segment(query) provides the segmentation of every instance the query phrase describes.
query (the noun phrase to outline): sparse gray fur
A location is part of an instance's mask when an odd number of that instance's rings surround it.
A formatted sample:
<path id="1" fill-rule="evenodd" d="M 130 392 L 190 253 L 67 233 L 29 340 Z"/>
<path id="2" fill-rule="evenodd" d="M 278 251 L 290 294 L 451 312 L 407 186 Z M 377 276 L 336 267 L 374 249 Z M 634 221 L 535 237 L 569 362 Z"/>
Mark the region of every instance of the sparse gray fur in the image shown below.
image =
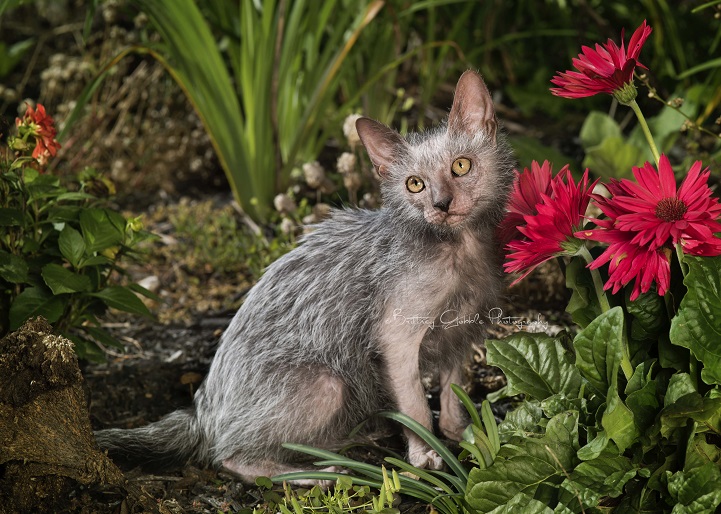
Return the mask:
<path id="1" fill-rule="evenodd" d="M 495 230 L 503 214 L 513 178 L 513 161 L 509 147 L 496 125 L 495 114 L 487 89 L 478 75 L 470 70 L 460 78 L 448 122 L 430 131 L 401 138 L 396 132 L 368 119 L 358 120 L 358 131 L 380 176 L 384 207 L 376 211 L 350 209 L 333 211 L 331 218 L 315 226 L 298 247 L 273 263 L 250 293 L 226 330 L 207 376 L 195 396 L 193 409 L 174 412 L 156 423 L 132 430 L 109 429 L 97 432 L 97 441 L 112 454 L 145 463 L 194 462 L 204 465 L 222 466 L 249 480 L 255 476 L 290 470 L 299 456 L 280 447 L 285 441 L 324 447 L 341 445 L 355 426 L 379 410 L 398 409 L 430 427 L 430 415 L 419 380 L 423 372 L 441 372 L 441 428 L 448 437 L 458 438 L 464 425 L 463 415 L 447 385 L 457 380 L 472 343 L 482 341 L 484 315 L 496 305 L 503 281 Z M 439 468 L 440 460 L 425 444 L 407 431 L 411 464 Z M 454 176 L 450 165 L 460 156 L 473 163 L 468 175 Z M 410 175 L 421 179 L 426 187 L 419 193 L 411 193 L 405 184 Z M 471 322 L 448 328 L 455 315 Z"/>

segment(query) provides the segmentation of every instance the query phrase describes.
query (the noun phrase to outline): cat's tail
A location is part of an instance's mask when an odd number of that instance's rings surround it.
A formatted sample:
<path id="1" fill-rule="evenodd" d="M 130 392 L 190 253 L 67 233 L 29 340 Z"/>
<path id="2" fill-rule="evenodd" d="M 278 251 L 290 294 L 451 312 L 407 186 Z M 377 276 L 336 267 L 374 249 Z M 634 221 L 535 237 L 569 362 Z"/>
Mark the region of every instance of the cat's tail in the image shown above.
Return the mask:
<path id="1" fill-rule="evenodd" d="M 207 464 L 207 459 L 203 435 L 193 409 L 174 411 L 156 422 L 134 429 L 106 429 L 95 432 L 96 440 L 101 448 L 108 451 L 109 456 L 117 463 L 142 466 L 147 469 L 166 469 L 192 462 L 199 464 Z"/>

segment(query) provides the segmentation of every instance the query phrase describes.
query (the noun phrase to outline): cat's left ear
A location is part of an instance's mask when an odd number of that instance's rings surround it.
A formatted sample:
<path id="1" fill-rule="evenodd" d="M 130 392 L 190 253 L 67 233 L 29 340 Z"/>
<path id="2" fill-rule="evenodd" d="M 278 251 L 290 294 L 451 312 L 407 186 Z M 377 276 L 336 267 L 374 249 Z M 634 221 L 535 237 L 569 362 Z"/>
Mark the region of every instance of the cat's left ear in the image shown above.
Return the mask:
<path id="1" fill-rule="evenodd" d="M 457 84 L 453 102 L 448 121 L 448 132 L 465 133 L 472 135 L 480 131 L 485 132 L 495 144 L 498 125 L 491 96 L 488 89 L 479 74 L 472 70 L 468 70 L 461 75 Z"/>

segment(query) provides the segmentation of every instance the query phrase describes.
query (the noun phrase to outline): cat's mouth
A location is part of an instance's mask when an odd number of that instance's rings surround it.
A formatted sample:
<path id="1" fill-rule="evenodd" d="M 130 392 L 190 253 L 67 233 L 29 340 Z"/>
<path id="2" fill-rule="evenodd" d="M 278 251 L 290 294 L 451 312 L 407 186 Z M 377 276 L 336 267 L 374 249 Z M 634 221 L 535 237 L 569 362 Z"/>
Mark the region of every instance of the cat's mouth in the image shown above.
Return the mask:
<path id="1" fill-rule="evenodd" d="M 466 214 L 456 213 L 452 212 L 446 213 L 435 210 L 431 213 L 426 212 L 424 216 L 427 222 L 436 225 L 451 227 L 456 227 L 462 224 L 467 218 Z"/>

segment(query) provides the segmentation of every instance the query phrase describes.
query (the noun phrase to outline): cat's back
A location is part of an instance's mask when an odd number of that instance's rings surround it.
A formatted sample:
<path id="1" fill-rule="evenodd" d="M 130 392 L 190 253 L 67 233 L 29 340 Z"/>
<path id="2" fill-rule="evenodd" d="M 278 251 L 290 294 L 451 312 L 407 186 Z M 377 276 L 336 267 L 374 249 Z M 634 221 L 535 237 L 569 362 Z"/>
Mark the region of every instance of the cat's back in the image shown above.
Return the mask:
<path id="1" fill-rule="evenodd" d="M 241 345 L 250 351 L 262 345 L 264 352 L 278 352 L 278 357 L 289 348 L 306 356 L 327 351 L 328 339 L 332 338 L 339 345 L 355 345 L 368 340 L 372 329 L 372 321 L 383 302 L 382 292 L 393 277 L 391 261 L 396 264 L 399 258 L 397 241 L 390 226 L 390 215 L 386 209 L 374 210 L 345 209 L 333 211 L 330 218 L 314 226 L 297 247 L 270 265 L 260 280 L 252 289 L 224 335 L 222 346 Z"/>

